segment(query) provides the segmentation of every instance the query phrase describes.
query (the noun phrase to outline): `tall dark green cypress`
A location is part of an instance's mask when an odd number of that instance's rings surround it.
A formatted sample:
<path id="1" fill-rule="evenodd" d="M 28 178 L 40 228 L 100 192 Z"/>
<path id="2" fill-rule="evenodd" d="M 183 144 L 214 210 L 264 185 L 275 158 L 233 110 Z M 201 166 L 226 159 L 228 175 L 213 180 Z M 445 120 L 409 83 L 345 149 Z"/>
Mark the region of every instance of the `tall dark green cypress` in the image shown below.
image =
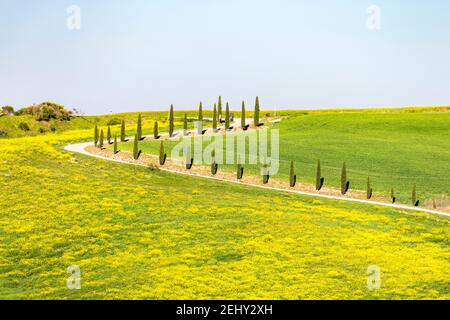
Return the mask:
<path id="1" fill-rule="evenodd" d="M 169 115 L 169 137 L 172 137 L 174 132 L 174 112 L 173 105 L 171 105 Z"/>
<path id="2" fill-rule="evenodd" d="M 138 117 L 137 128 L 137 134 L 138 140 L 142 140 L 142 118 L 140 113 Z"/>
<path id="3" fill-rule="evenodd" d="M 125 142 L 126 141 L 126 137 L 125 122 L 126 121 L 122 120 L 121 127 L 121 134 L 120 138 L 121 142 Z"/>
<path id="4" fill-rule="evenodd" d="M 100 132 L 99 145 L 99 147 L 102 148 L 104 147 L 104 134 L 102 129 Z"/>
<path id="5" fill-rule="evenodd" d="M 229 105 L 227 101 L 226 105 L 225 118 L 225 127 L 227 131 L 230 127 L 230 114 Z"/>
<path id="6" fill-rule="evenodd" d="M 321 164 L 319 159 L 317 163 L 316 180 L 316 190 L 319 191 L 322 189 L 324 182 L 324 178 L 322 177 L 321 170 Z"/>
<path id="7" fill-rule="evenodd" d="M 295 173 L 295 168 L 294 161 L 291 161 L 290 172 L 290 187 L 295 187 L 296 183 L 296 179 L 297 177 Z"/>
<path id="8" fill-rule="evenodd" d="M 347 179 L 347 173 L 346 164 L 344 161 L 341 173 L 341 194 L 344 195 L 347 193 L 349 187 L 349 183 Z"/>
<path id="9" fill-rule="evenodd" d="M 395 203 L 396 201 L 395 192 L 394 194 L 394 190 L 392 187 L 391 192 L 391 197 L 392 203 Z"/>
<path id="10" fill-rule="evenodd" d="M 373 195 L 373 189 L 371 187 L 370 181 L 370 177 L 368 177 L 367 182 L 367 199 L 371 199 Z"/>
<path id="11" fill-rule="evenodd" d="M 203 111 L 202 102 L 200 102 L 199 109 L 198 117 L 198 121 L 203 122 Z"/>
<path id="12" fill-rule="evenodd" d="M 412 195 L 412 204 L 416 206 L 418 205 L 417 202 L 416 186 L 416 183 L 413 184 Z"/>
<path id="13" fill-rule="evenodd" d="M 219 96 L 218 103 L 218 118 L 220 119 L 222 115 L 222 98 L 223 97 Z"/>
<path id="14" fill-rule="evenodd" d="M 184 114 L 183 127 L 183 134 L 185 137 L 188 133 L 188 126 L 187 117 L 187 113 Z"/>
<path id="15" fill-rule="evenodd" d="M 254 118 L 254 126 L 257 127 L 260 123 L 260 111 L 259 98 L 257 95 L 255 103 Z"/>
<path id="16" fill-rule="evenodd" d="M 97 125 L 95 125 L 94 132 L 94 143 L 95 147 L 97 147 L 99 140 L 99 130 Z"/>
<path id="17" fill-rule="evenodd" d="M 162 167 L 165 164 L 167 156 L 165 152 L 164 147 L 163 141 L 161 141 L 160 147 L 159 158 L 159 162 Z"/>
<path id="18" fill-rule="evenodd" d="M 154 129 L 153 131 L 154 139 L 157 139 L 155 140 L 159 139 L 159 130 L 158 123 L 156 120 L 154 123 Z"/>
<path id="19" fill-rule="evenodd" d="M 245 130 L 246 124 L 246 116 L 245 107 L 245 103 L 246 102 L 242 101 L 241 119 L 241 128 Z"/>
<path id="20" fill-rule="evenodd" d="M 117 154 L 119 152 L 118 147 L 117 136 L 115 136 L 114 139 L 114 154 Z"/>
<path id="21" fill-rule="evenodd" d="M 134 160 L 138 160 L 141 153 L 141 151 L 139 149 L 139 143 L 138 145 L 139 141 L 137 133 L 134 140 L 133 152 L 133 156 Z"/>
<path id="22" fill-rule="evenodd" d="M 213 115 L 213 122 L 212 126 L 214 131 L 218 130 L 217 129 L 217 109 L 216 104 L 214 104 Z"/>
<path id="23" fill-rule="evenodd" d="M 107 134 L 107 140 L 108 144 L 112 144 L 112 140 L 111 129 L 110 125 L 108 125 Z"/>

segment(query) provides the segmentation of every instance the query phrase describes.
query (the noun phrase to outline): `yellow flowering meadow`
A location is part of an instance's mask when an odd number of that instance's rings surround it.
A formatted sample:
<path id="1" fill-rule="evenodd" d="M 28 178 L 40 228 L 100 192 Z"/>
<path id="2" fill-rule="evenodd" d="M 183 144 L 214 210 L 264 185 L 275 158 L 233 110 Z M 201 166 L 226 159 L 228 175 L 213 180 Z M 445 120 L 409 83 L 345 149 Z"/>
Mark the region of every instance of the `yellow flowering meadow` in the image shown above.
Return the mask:
<path id="1" fill-rule="evenodd" d="M 89 138 L 92 133 L 88 130 L 34 137 L 0 140 L 0 299 L 270 299 L 450 299 L 450 227 L 448 218 L 384 208 L 304 197 L 166 173 L 129 165 L 114 163 L 65 152 L 61 147 L 71 141 Z M 69 266 L 79 266 L 81 271 L 81 290 L 72 290 L 67 287 Z M 373 275 L 366 273 L 371 265 L 380 268 L 379 289 L 368 288 L 368 281 Z"/>

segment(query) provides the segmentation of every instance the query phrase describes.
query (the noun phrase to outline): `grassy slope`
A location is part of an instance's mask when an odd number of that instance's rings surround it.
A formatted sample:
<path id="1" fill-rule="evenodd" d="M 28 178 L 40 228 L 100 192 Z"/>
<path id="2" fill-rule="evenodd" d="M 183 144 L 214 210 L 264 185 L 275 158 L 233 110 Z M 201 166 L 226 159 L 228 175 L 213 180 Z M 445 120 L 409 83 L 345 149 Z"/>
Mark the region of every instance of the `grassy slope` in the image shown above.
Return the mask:
<path id="1" fill-rule="evenodd" d="M 450 170 L 450 112 L 444 112 L 440 109 L 426 109 L 413 112 L 409 109 L 398 109 L 396 110 L 383 110 L 307 112 L 284 112 L 283 115 L 289 117 L 274 127 L 280 129 L 280 148 L 281 168 L 276 178 L 284 179 L 288 177 L 291 159 L 296 162 L 298 178 L 302 181 L 314 183 L 317 159 L 321 159 L 322 171 L 327 185 L 338 187 L 340 183 L 340 172 L 343 161 L 347 161 L 348 173 L 352 188 L 365 190 L 369 175 L 375 192 L 388 196 L 393 187 L 400 202 L 409 204 L 413 182 L 417 183 L 418 197 L 422 200 L 436 198 L 450 195 L 450 183 L 448 177 Z M 142 151 L 156 154 L 159 150 L 159 141 L 144 141 L 141 145 Z M 254 174 L 259 174 L 259 166 L 247 166 L 245 171 Z M 166 150 L 169 155 L 171 149 L 177 142 L 166 142 Z M 124 150 L 132 150 L 132 142 L 120 147 Z M 234 171 L 234 165 L 227 168 Z"/>
<path id="2" fill-rule="evenodd" d="M 3 194 L 0 200 L 0 298 L 125 298 L 149 298 L 230 298 L 307 299 L 324 298 L 449 298 L 450 277 L 449 272 L 450 236 L 448 219 L 369 206 L 314 199 L 186 177 L 69 154 L 54 146 L 90 137 L 92 130 L 40 137 L 2 140 L 0 151 L 0 186 Z M 76 292 L 66 289 L 67 268 L 71 265 L 80 265 L 82 274 L 82 289 Z M 377 264 L 382 270 L 382 288 L 376 292 L 366 289 L 368 265 Z"/>

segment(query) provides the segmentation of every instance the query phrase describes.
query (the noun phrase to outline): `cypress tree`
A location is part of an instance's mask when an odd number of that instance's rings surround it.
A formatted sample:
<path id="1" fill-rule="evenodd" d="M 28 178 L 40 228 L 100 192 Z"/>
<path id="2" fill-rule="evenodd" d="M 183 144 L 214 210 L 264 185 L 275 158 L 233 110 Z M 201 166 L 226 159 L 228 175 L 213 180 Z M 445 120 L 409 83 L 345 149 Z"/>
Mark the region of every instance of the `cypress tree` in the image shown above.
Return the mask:
<path id="1" fill-rule="evenodd" d="M 370 181 L 370 177 L 368 177 L 367 182 L 367 199 L 371 199 L 373 194 L 373 189 L 371 187 Z"/>
<path id="2" fill-rule="evenodd" d="M 270 177 L 270 173 L 269 173 L 267 164 L 264 164 L 263 167 L 263 184 L 267 184 L 269 181 Z"/>
<path id="3" fill-rule="evenodd" d="M 185 113 L 184 116 L 183 129 L 184 129 L 183 133 L 185 137 L 188 133 L 188 128 L 187 117 L 187 113 Z"/>
<path id="4" fill-rule="evenodd" d="M 99 140 L 99 132 L 98 127 L 99 126 L 95 125 L 94 134 L 94 143 L 95 147 L 97 147 Z"/>
<path id="5" fill-rule="evenodd" d="M 137 134 L 138 140 L 142 140 L 142 118 L 140 113 L 138 117 L 137 130 Z"/>
<path id="6" fill-rule="evenodd" d="M 217 171 L 218 171 L 218 164 L 216 163 L 215 154 L 215 150 L 213 150 L 212 152 L 212 156 L 211 173 L 212 175 L 216 175 Z"/>
<path id="7" fill-rule="evenodd" d="M 159 139 L 160 135 L 159 137 L 159 130 L 158 123 L 156 120 L 154 123 L 154 128 L 153 132 L 154 138 L 155 140 Z"/>
<path id="8" fill-rule="evenodd" d="M 191 156 L 191 151 L 190 147 L 188 147 L 186 153 L 186 169 L 189 170 L 192 168 L 193 164 L 193 158 Z"/>
<path id="9" fill-rule="evenodd" d="M 245 107 L 245 103 L 246 102 L 242 101 L 241 119 L 241 128 L 244 130 L 246 130 L 246 120 Z"/>
<path id="10" fill-rule="evenodd" d="M 99 145 L 99 147 L 102 148 L 104 147 L 104 134 L 102 129 L 100 132 Z"/>
<path id="11" fill-rule="evenodd" d="M 223 97 L 219 96 L 218 105 L 218 118 L 220 119 L 222 115 L 222 98 Z"/>
<path id="12" fill-rule="evenodd" d="M 114 154 L 117 154 L 119 152 L 118 147 L 117 136 L 115 136 L 114 139 Z"/>
<path id="13" fill-rule="evenodd" d="M 107 133 L 107 140 L 108 144 L 112 144 L 111 128 L 109 124 L 108 126 Z"/>
<path id="14" fill-rule="evenodd" d="M 240 180 L 243 178 L 244 169 L 240 162 L 238 162 L 237 167 L 237 179 Z"/>
<path id="15" fill-rule="evenodd" d="M 216 131 L 217 129 L 217 111 L 216 104 L 214 104 L 213 115 L 213 130 Z"/>
<path id="16" fill-rule="evenodd" d="M 349 188 L 349 182 L 347 179 L 347 175 L 346 164 L 344 161 L 341 173 L 341 194 L 344 195 L 348 192 Z"/>
<path id="17" fill-rule="evenodd" d="M 203 113 L 202 102 L 200 102 L 199 108 L 198 121 L 203 122 Z"/>
<path id="18" fill-rule="evenodd" d="M 417 200 L 416 187 L 416 183 L 413 184 L 412 197 L 412 201 L 413 205 L 417 207 L 418 205 L 419 207 L 419 200 Z"/>
<path id="19" fill-rule="evenodd" d="M 396 201 L 395 192 L 394 194 L 394 190 L 392 187 L 391 192 L 391 197 L 392 203 L 395 203 Z"/>
<path id="20" fill-rule="evenodd" d="M 317 163 L 316 180 L 316 190 L 319 191 L 322 189 L 324 183 L 324 179 L 321 174 L 321 166 L 320 161 L 319 159 Z"/>
<path id="21" fill-rule="evenodd" d="M 230 127 L 230 116 L 229 105 L 227 101 L 226 105 L 225 118 L 225 127 L 227 131 Z"/>
<path id="22" fill-rule="evenodd" d="M 133 155 L 134 160 L 138 160 L 141 153 L 140 149 L 139 151 L 139 146 L 138 141 L 139 141 L 137 133 L 134 140 Z"/>
<path id="23" fill-rule="evenodd" d="M 126 121 L 122 120 L 121 127 L 121 134 L 120 138 L 121 142 L 125 142 L 126 141 L 126 137 L 125 122 Z"/>
<path id="24" fill-rule="evenodd" d="M 159 158 L 159 162 L 162 167 L 165 164 L 167 156 L 165 152 L 164 147 L 163 141 L 161 141 L 160 147 Z"/>
<path id="25" fill-rule="evenodd" d="M 295 170 L 294 161 L 291 161 L 290 172 L 290 187 L 294 188 L 296 184 L 296 180 L 297 176 L 296 177 Z"/>
<path id="26" fill-rule="evenodd" d="M 174 114 L 173 105 L 171 105 L 169 115 L 169 137 L 172 137 L 174 132 Z"/>
<path id="27" fill-rule="evenodd" d="M 256 97 L 255 107 L 254 116 L 254 126 L 257 127 L 260 123 L 260 112 L 259 97 Z"/>

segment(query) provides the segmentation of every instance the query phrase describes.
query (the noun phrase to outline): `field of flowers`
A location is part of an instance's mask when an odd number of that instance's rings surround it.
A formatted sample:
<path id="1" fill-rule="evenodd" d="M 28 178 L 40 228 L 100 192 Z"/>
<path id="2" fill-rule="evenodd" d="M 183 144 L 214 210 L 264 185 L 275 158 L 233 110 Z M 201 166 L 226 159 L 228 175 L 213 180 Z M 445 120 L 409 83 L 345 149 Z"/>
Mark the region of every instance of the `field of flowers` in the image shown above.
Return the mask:
<path id="1" fill-rule="evenodd" d="M 0 140 L 0 298 L 47 299 L 293 299 L 361 299 L 400 298 L 409 299 L 450 299 L 450 227 L 448 218 L 335 201 L 327 201 L 166 173 L 153 169 L 114 163 L 65 152 L 62 147 L 69 142 L 91 138 L 93 130 L 80 130 L 42 136 Z M 81 267 L 81 290 L 67 289 L 67 268 L 74 265 Z M 368 269 L 373 264 L 381 269 L 381 287 L 377 290 L 367 289 Z"/>

